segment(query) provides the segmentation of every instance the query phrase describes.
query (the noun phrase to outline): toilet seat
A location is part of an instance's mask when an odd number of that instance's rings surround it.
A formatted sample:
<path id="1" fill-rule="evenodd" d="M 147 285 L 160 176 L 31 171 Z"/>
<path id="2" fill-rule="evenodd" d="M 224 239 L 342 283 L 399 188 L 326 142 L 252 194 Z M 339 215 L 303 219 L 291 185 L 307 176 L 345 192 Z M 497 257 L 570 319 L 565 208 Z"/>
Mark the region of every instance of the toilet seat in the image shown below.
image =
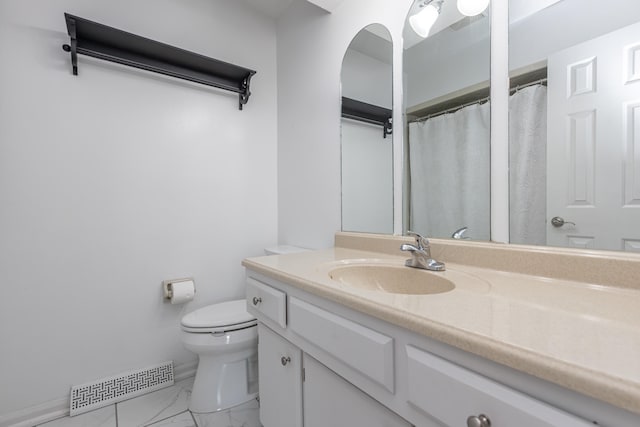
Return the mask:
<path id="1" fill-rule="evenodd" d="M 215 304 L 200 308 L 184 316 L 181 322 L 182 329 L 187 332 L 196 333 L 223 333 L 235 331 L 248 328 L 257 325 L 257 320 L 246 311 L 246 300 L 244 299 Z"/>

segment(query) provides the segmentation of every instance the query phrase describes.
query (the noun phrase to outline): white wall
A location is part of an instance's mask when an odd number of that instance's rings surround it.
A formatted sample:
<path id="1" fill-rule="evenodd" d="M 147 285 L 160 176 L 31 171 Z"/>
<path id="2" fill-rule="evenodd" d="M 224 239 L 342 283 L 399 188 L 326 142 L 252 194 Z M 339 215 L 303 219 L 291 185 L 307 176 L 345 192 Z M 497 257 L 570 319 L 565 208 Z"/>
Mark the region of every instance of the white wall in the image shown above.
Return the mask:
<path id="1" fill-rule="evenodd" d="M 205 304 L 244 296 L 242 258 L 262 253 L 262 248 L 277 242 L 276 39 L 275 23 L 235 1 L 211 0 L 116 0 L 100 2 L 77 0 L 3 0 L 0 4 L 0 286 L 3 292 L 0 302 L 1 381 L 0 418 L 19 409 L 68 396 L 70 386 L 166 360 L 174 360 L 177 365 L 195 361 L 195 356 L 181 347 L 179 322 L 182 314 Z M 236 95 L 79 56 L 79 76 L 72 76 L 69 56 L 60 46 L 69 42 L 62 12 L 68 12 L 258 71 L 252 82 L 252 95 L 244 111 L 238 111 Z M 161 280 L 193 275 L 198 288 L 195 301 L 182 307 L 162 302 Z"/>
<path id="2" fill-rule="evenodd" d="M 379 0 L 351 0 L 342 3 L 330 14 L 304 2 L 295 2 L 278 21 L 278 139 L 279 239 L 281 243 L 317 248 L 332 246 L 335 232 L 341 229 L 340 213 L 340 74 L 343 55 L 352 39 L 366 24 L 379 23 L 389 28 L 394 44 L 394 76 L 400 76 L 401 46 L 402 27 L 412 0 L 391 1 Z M 393 92 L 395 117 L 401 117 L 401 84 L 395 83 Z M 394 135 L 394 156 L 401 156 L 397 148 L 402 146 L 402 135 L 398 131 Z M 400 171 L 394 170 L 396 180 Z M 396 196 L 394 203 L 399 204 Z"/>

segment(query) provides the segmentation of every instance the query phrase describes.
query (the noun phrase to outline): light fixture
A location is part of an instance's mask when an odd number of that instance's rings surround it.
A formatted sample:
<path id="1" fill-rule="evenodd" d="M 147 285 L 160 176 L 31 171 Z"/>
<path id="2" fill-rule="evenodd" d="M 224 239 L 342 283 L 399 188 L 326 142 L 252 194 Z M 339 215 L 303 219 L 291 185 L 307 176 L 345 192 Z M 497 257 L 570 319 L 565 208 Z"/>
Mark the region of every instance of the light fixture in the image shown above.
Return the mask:
<path id="1" fill-rule="evenodd" d="M 460 13 L 466 16 L 475 16 L 480 14 L 485 11 L 489 4 L 491 0 L 457 0 L 457 7 Z"/>
<path id="2" fill-rule="evenodd" d="M 427 37 L 432 27 L 439 16 L 442 4 L 444 0 L 430 0 L 422 2 L 420 5 L 421 10 L 409 18 L 410 25 L 414 32 L 423 38 Z"/>

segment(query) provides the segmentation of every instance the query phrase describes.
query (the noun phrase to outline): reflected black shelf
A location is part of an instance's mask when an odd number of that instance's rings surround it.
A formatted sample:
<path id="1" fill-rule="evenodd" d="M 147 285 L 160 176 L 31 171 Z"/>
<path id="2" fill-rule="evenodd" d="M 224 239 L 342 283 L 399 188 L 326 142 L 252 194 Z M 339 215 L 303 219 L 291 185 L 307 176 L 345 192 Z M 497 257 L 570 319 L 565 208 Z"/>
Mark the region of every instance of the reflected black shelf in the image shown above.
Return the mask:
<path id="1" fill-rule="evenodd" d="M 256 71 L 191 52 L 117 29 L 66 13 L 65 17 L 68 33 L 71 39 L 69 44 L 62 45 L 64 50 L 71 53 L 71 58 L 74 76 L 78 74 L 77 61 L 77 54 L 81 54 L 177 78 L 238 93 L 240 110 L 247 103 L 250 95 L 250 80 Z"/>
<path id="2" fill-rule="evenodd" d="M 383 137 L 386 138 L 386 136 L 392 134 L 392 110 L 346 97 L 342 97 L 342 117 L 381 126 L 383 127 Z"/>

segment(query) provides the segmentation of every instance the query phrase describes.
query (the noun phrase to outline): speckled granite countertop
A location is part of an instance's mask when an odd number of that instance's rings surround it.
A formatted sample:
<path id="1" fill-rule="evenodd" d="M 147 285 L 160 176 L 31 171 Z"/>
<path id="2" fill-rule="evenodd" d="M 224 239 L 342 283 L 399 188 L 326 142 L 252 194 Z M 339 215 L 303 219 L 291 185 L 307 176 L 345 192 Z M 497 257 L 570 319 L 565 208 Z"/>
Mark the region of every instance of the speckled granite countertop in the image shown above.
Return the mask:
<path id="1" fill-rule="evenodd" d="M 396 249 L 369 251 L 353 248 L 362 246 L 355 240 L 335 238 L 343 247 L 284 255 L 249 258 L 242 262 L 245 267 L 372 316 L 581 393 L 640 414 L 640 289 L 629 286 L 613 286 L 581 282 L 554 277 L 553 270 L 545 277 L 478 267 L 446 259 L 447 271 L 438 274 L 453 281 L 457 287 L 450 291 L 431 295 L 395 294 L 353 287 L 331 279 L 328 272 L 338 267 L 353 264 L 402 266 L 407 256 Z M 434 257 L 445 254 L 447 243 L 433 243 Z M 397 248 L 401 238 L 385 238 L 385 247 Z M 621 261 L 635 263 L 636 259 L 621 254 Z M 582 254 L 568 252 L 570 257 Z M 602 262 L 611 262 L 610 257 Z M 592 252 L 591 257 L 598 261 Z"/>

